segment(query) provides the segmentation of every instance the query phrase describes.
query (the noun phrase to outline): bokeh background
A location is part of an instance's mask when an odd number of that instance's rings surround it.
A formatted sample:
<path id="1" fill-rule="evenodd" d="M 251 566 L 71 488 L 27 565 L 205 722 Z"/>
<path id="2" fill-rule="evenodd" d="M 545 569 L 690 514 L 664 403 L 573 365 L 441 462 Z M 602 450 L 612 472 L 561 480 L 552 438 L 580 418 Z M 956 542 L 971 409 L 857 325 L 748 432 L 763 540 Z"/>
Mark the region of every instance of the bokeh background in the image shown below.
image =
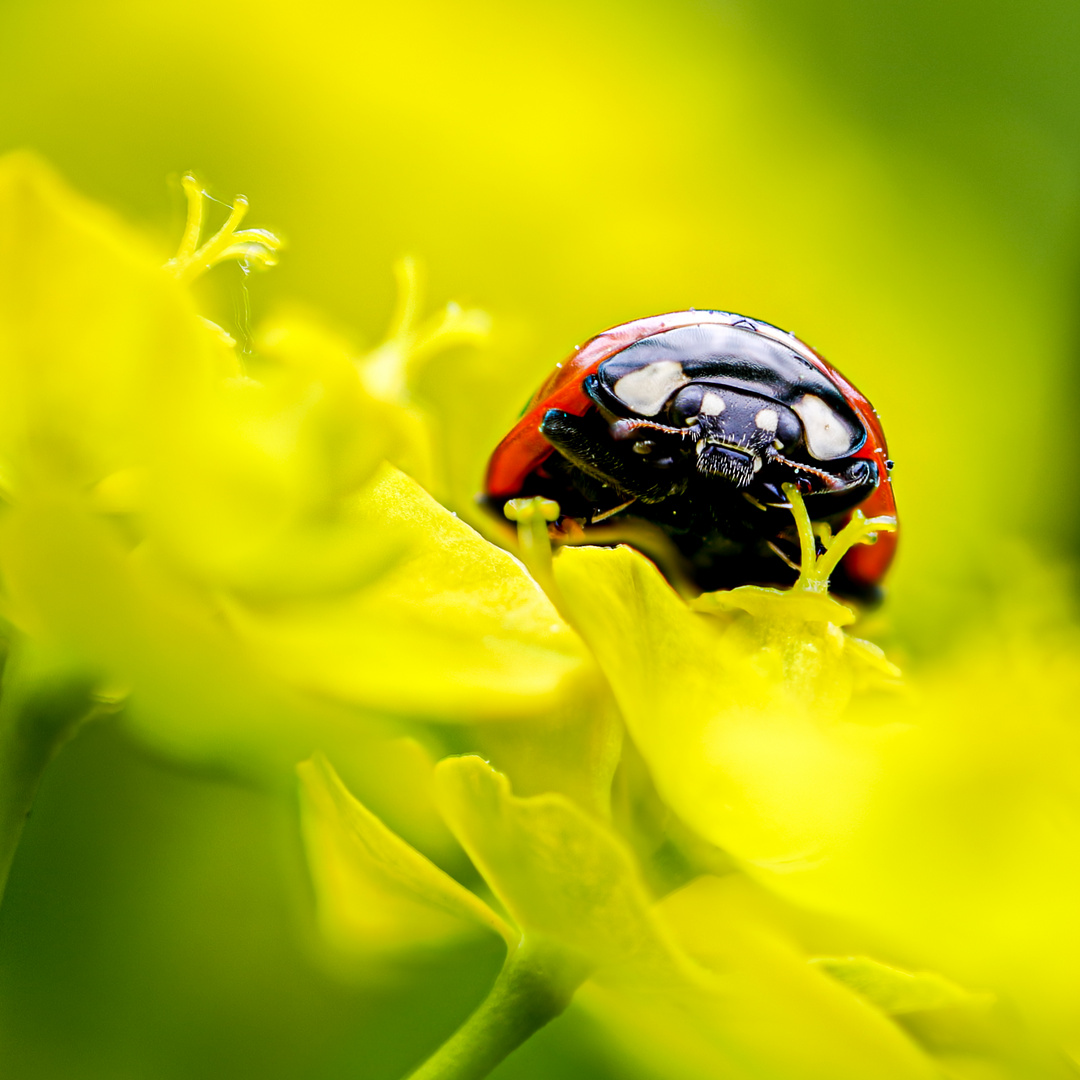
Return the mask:
<path id="1" fill-rule="evenodd" d="M 429 297 L 484 307 L 495 321 L 488 357 L 451 428 L 444 497 L 466 513 L 489 449 L 546 370 L 576 343 L 609 325 L 658 311 L 701 305 L 741 311 L 797 331 L 856 381 L 879 407 L 890 439 L 905 533 L 878 636 L 912 666 L 936 661 L 1030 585 L 1031 565 L 1071 565 L 1078 545 L 1077 309 L 1080 172 L 1080 12 L 1071 2 L 783 0 L 535 3 L 436 2 L 292 3 L 0 0 L 0 150 L 29 146 L 51 160 L 76 187 L 138 223 L 168 255 L 183 219 L 178 176 L 193 168 L 221 198 L 247 193 L 255 222 L 280 229 L 290 246 L 280 268 L 251 282 L 254 318 L 301 306 L 364 346 L 379 342 L 394 303 L 393 260 L 409 252 L 425 262 Z M 501 960 L 494 944 L 401 965 L 369 981 L 341 979 L 312 961 L 309 894 L 291 804 L 277 792 L 156 757 L 105 723 L 70 745 L 49 773 L 0 917 L 0 1071 L 18 1080 L 213 1077 L 395 1078 L 475 1003 Z M 583 1020 L 571 1013 L 498 1070 L 500 1078 L 617 1075 Z M 241 299 L 239 274 L 220 273 L 206 306 L 228 326 Z"/>

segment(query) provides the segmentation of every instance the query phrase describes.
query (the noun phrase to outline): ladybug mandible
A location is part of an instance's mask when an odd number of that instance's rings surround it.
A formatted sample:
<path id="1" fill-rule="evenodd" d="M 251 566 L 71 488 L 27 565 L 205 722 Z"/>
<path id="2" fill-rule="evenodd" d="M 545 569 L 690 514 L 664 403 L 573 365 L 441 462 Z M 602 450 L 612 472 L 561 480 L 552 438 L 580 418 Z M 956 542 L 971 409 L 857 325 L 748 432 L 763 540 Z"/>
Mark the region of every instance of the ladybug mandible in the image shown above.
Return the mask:
<path id="1" fill-rule="evenodd" d="M 768 323 L 729 312 L 688 310 L 645 318 L 614 327 L 590 339 L 552 373 L 490 458 L 486 484 L 487 501 L 499 510 L 509 498 L 538 495 L 558 501 L 562 517 L 553 529 L 559 538 L 575 533 L 604 542 L 623 539 L 653 555 L 670 576 L 686 578 L 704 591 L 747 584 L 789 584 L 797 578 L 798 544 L 782 483 L 797 482 L 811 519 L 840 526 L 856 507 L 869 516 L 896 516 L 884 432 L 871 403 L 831 365 L 795 336 Z M 831 585 L 835 591 L 857 596 L 873 596 L 893 557 L 896 533 L 880 533 L 876 544 L 854 546 L 844 557 Z"/>

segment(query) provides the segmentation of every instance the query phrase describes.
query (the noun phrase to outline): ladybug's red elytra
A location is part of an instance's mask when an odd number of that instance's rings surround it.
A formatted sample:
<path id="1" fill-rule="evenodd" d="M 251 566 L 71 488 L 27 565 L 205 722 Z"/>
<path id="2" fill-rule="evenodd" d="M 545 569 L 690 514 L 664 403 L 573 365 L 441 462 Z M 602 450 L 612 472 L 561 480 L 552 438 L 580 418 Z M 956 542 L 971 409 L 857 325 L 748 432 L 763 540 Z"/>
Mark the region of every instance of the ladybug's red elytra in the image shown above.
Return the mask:
<path id="1" fill-rule="evenodd" d="M 812 520 L 840 526 L 857 507 L 868 516 L 896 516 L 885 437 L 873 406 L 846 378 L 797 337 L 768 323 L 729 312 L 688 310 L 645 318 L 614 327 L 590 339 L 552 373 L 491 457 L 485 486 L 488 503 L 501 510 L 507 499 L 537 495 L 558 501 L 562 517 L 553 527 L 557 537 L 574 533 L 606 542 L 623 538 L 655 556 L 669 575 L 683 577 L 704 591 L 747 584 L 789 584 L 797 577 L 798 545 L 782 483 L 797 482 Z M 895 553 L 896 534 L 881 532 L 873 545 L 857 545 L 846 553 L 833 580 L 834 592 L 865 597 L 874 595 Z"/>

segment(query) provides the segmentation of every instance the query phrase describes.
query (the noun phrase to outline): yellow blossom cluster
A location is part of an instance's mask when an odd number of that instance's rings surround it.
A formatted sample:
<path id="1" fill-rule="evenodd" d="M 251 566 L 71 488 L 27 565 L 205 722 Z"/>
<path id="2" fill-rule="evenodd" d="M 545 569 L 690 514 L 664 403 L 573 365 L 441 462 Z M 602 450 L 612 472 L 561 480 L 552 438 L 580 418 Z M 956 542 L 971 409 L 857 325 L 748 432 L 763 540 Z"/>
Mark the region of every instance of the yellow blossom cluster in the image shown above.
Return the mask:
<path id="1" fill-rule="evenodd" d="M 187 279 L 221 258 L 271 258 L 277 239 L 263 230 L 236 231 L 240 212 L 206 245 L 191 218 L 178 256 L 165 268 L 132 230 L 71 192 L 39 160 L 19 155 L 0 160 L 0 600 L 7 650 L 0 715 L 8 859 L 38 773 L 63 739 L 108 710 L 157 752 L 281 781 L 299 764 L 305 838 L 324 953 L 342 973 L 396 967 L 409 956 L 488 934 L 506 943 L 507 962 L 488 1000 L 417 1077 L 479 1076 L 567 1006 L 587 1016 L 610 1055 L 637 1077 L 767 1080 L 1065 1077 L 1080 1046 L 1080 942 L 1077 938 L 1080 747 L 1072 710 L 1080 690 L 1080 634 L 1066 615 L 1036 639 L 1022 628 L 1050 583 L 1027 571 L 1016 598 L 950 663 L 904 682 L 880 650 L 846 631 L 855 614 L 814 587 L 712 594 L 687 604 L 642 555 L 627 548 L 522 548 L 523 562 L 440 504 L 440 440 L 456 399 L 426 400 L 414 387 L 426 365 L 459 364 L 456 394 L 476 393 L 454 347 L 482 338 L 484 317 L 454 307 L 424 323 L 408 290 L 387 340 L 364 355 L 308 319 L 261 326 L 246 352 L 199 316 Z"/>

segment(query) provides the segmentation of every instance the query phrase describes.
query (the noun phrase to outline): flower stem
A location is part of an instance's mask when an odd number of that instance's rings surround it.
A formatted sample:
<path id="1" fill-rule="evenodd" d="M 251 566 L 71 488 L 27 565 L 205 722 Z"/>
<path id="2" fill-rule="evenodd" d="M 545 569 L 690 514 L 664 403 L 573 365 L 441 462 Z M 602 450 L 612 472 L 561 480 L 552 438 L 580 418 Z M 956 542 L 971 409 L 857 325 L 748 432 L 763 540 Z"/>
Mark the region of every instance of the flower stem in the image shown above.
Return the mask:
<path id="1" fill-rule="evenodd" d="M 834 537 L 826 525 L 822 538 L 826 553 L 818 557 L 813 524 L 796 485 L 787 483 L 782 485 L 796 523 L 801 548 L 801 566 L 800 575 L 792 590 L 796 592 L 827 592 L 831 575 L 849 549 L 856 544 L 876 540 L 876 533 L 897 531 L 896 517 L 886 516 L 867 519 L 859 509 L 853 511 L 847 523 Z"/>
<path id="2" fill-rule="evenodd" d="M 481 1080 L 515 1049 L 564 1010 L 587 973 L 582 966 L 554 950 L 523 945 L 511 952 L 486 999 L 450 1038 L 406 1080 Z"/>
<path id="3" fill-rule="evenodd" d="M 558 594 L 552 567 L 552 553 L 548 525 L 559 517 L 559 507 L 556 502 L 538 497 L 510 499 L 504 507 L 504 515 L 517 524 L 520 558 L 533 577 L 556 604 Z"/>
<path id="4" fill-rule="evenodd" d="M 84 676 L 43 663 L 41 657 L 31 653 L 24 643 L 16 643 L 4 669 L 2 695 L 0 699 L 0 898 L 1 902 L 18 845 L 44 770 L 59 748 L 94 709 L 91 681 Z"/>

